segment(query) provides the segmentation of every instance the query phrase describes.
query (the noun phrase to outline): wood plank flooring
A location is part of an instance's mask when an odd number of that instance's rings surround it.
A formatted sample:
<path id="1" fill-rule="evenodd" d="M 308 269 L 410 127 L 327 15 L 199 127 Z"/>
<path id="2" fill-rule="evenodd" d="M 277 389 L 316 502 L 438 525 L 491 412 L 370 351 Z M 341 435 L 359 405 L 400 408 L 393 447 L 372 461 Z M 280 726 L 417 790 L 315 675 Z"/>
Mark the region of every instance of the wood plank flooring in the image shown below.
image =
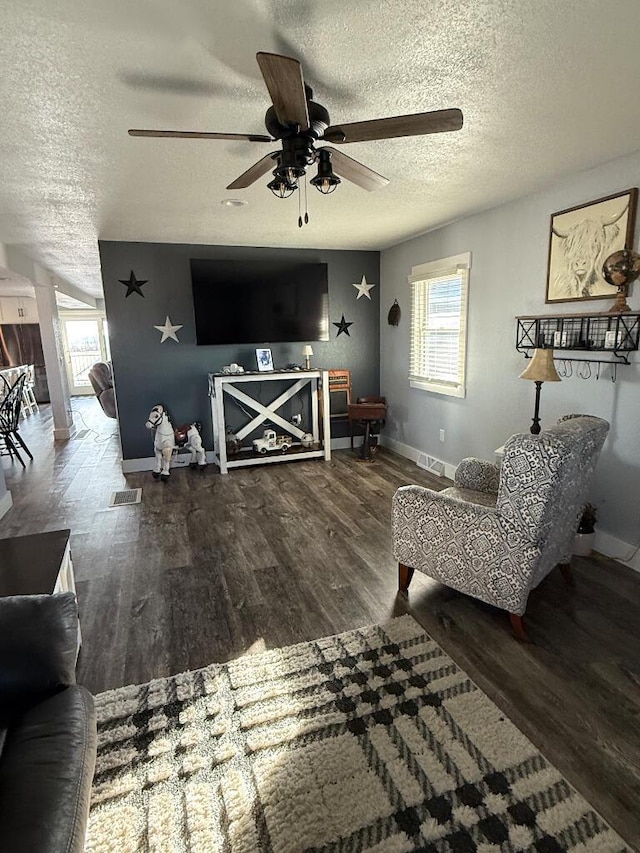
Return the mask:
<path id="1" fill-rule="evenodd" d="M 390 499 L 397 486 L 412 482 L 439 489 L 447 484 L 400 457 L 381 449 L 373 466 L 359 463 L 350 451 L 338 451 L 330 464 L 314 461 L 239 469 L 222 478 L 212 465 L 203 473 L 174 468 L 169 485 L 157 484 L 147 472 L 122 476 L 115 421 L 106 419 L 94 398 L 74 398 L 80 437 L 54 446 L 49 409 L 24 420 L 21 431 L 36 459 L 25 470 L 3 458 L 3 467 L 15 506 L 0 522 L 0 538 L 70 527 L 84 642 L 79 661 L 78 680 L 95 692 L 233 658 L 255 647 L 279 647 L 379 621 L 409 610 L 636 850 L 640 844 L 640 575 L 606 558 L 573 559 L 577 588 L 567 588 L 556 571 L 530 597 L 526 621 L 535 644 L 526 647 L 510 637 L 507 615 L 444 587 L 415 572 L 408 601 L 396 596 L 397 579 L 390 538 Z M 142 505 L 108 509 L 110 493 L 118 488 L 143 487 Z"/>

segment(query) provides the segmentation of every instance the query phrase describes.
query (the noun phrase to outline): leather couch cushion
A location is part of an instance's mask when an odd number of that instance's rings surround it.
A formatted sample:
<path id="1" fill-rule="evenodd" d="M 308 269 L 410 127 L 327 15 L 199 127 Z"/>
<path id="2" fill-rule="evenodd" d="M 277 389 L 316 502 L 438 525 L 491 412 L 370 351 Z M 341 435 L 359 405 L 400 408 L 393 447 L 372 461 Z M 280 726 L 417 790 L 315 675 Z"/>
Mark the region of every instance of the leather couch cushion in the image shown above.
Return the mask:
<path id="1" fill-rule="evenodd" d="M 61 691 L 30 708 L 7 734 L 0 762 L 0 849 L 18 853 L 82 853 L 96 753 L 96 719 L 93 698 L 82 686 L 72 686 Z"/>
<path id="2" fill-rule="evenodd" d="M 66 593 L 61 595 L 11 596 L 0 598 L 0 727 L 8 725 L 27 708 L 44 697 L 65 686 L 75 684 L 75 669 L 77 649 L 77 609 L 74 594 Z"/>

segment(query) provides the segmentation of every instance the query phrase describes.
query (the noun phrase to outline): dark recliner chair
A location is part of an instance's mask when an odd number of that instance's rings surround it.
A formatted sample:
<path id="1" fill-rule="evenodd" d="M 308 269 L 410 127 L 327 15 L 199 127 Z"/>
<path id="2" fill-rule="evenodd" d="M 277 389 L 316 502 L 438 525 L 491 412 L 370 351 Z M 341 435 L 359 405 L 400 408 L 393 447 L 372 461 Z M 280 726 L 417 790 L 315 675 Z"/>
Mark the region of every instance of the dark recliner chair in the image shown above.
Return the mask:
<path id="1" fill-rule="evenodd" d="M 117 419 L 117 415 L 112 374 L 110 364 L 100 362 L 93 365 L 88 373 L 88 377 L 93 389 L 104 412 L 108 417 Z"/>
<path id="2" fill-rule="evenodd" d="M 58 595 L 0 597 L 0 849 L 15 853 L 79 853 L 83 851 L 96 753 L 96 718 L 93 698 L 87 690 L 75 684 L 75 668 L 77 649 L 77 611 L 74 594 L 67 593 Z"/>

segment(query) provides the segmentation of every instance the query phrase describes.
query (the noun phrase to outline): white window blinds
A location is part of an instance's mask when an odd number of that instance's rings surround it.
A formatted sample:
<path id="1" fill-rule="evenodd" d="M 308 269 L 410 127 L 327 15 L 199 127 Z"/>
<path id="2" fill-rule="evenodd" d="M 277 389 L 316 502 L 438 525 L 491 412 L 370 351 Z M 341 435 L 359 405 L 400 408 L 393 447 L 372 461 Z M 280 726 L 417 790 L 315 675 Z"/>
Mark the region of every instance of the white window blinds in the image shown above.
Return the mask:
<path id="1" fill-rule="evenodd" d="M 409 379 L 411 386 L 459 397 L 465 396 L 465 374 L 468 268 L 461 266 L 447 269 L 444 262 L 438 262 L 439 270 L 435 264 L 425 265 L 427 272 L 420 268 L 409 278 L 411 286 L 411 325 Z M 427 270 L 433 266 L 433 273 Z"/>

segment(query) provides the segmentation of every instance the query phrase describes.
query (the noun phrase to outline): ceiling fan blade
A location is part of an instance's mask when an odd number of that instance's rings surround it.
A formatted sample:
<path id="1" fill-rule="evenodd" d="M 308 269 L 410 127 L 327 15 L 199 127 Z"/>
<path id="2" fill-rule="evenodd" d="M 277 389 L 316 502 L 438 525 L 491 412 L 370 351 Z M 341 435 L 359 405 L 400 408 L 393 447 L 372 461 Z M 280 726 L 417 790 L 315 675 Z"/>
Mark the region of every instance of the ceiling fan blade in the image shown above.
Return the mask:
<path id="1" fill-rule="evenodd" d="M 238 140 L 244 140 L 254 142 L 273 142 L 274 140 L 269 136 L 258 134 L 244 134 L 203 132 L 157 130 L 129 129 L 128 134 L 135 137 L 153 137 L 176 138 L 201 139 Z"/>
<path id="2" fill-rule="evenodd" d="M 428 134 L 461 130 L 463 123 L 463 113 L 458 109 L 448 109 L 423 113 L 329 126 L 325 132 L 324 137 L 327 141 L 339 144 Z"/>
<path id="3" fill-rule="evenodd" d="M 276 158 L 279 152 L 272 152 L 262 158 L 225 188 L 229 190 L 243 189 L 248 187 L 274 167 Z"/>
<path id="4" fill-rule="evenodd" d="M 301 65 L 297 60 L 277 54 L 258 52 L 256 58 L 273 104 L 279 123 L 285 126 L 292 124 L 298 124 L 302 132 L 310 127 L 306 95 Z"/>
<path id="5" fill-rule="evenodd" d="M 371 191 L 381 188 L 389 183 L 389 179 L 383 176 L 356 160 L 335 149 L 328 146 L 323 147 L 331 153 L 331 162 L 334 172 L 340 176 L 352 182 L 366 190 Z"/>

